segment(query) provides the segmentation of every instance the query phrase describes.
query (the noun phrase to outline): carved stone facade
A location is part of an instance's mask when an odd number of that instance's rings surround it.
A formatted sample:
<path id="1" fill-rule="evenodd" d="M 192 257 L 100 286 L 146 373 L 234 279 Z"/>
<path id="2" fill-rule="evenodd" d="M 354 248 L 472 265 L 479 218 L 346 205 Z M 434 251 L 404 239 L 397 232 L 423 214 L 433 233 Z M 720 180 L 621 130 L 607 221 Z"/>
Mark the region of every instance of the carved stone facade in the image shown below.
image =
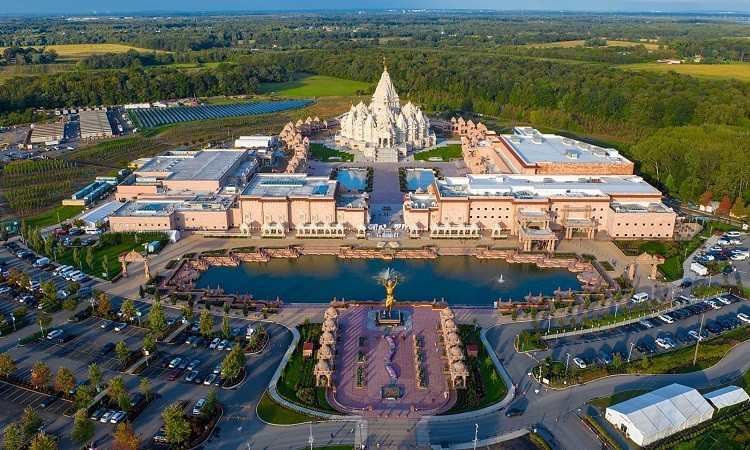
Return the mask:
<path id="1" fill-rule="evenodd" d="M 335 370 L 335 359 L 338 328 L 338 314 L 334 307 L 329 307 L 325 314 L 325 319 L 322 327 L 323 331 L 319 342 L 320 346 L 317 356 L 318 361 L 314 368 L 314 374 L 317 386 L 326 387 L 333 387 L 333 374 Z"/>
<path id="2" fill-rule="evenodd" d="M 382 160 L 378 155 L 394 156 L 392 155 L 406 156 L 409 151 L 422 149 L 436 145 L 436 134 L 430 130 L 430 120 L 421 112 L 420 108 L 409 101 L 403 107 L 392 83 L 387 68 L 383 72 L 369 107 L 361 102 L 350 110 L 341 120 L 341 129 L 337 132 L 335 140 L 336 144 L 343 147 L 364 152 L 366 157 Z"/>

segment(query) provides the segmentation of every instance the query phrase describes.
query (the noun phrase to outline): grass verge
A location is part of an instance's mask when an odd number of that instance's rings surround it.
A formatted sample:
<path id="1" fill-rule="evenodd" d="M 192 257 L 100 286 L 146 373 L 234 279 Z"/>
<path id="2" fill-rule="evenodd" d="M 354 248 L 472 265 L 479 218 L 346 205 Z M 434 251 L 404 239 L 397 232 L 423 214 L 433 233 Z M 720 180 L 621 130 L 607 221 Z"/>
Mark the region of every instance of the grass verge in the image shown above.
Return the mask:
<path id="1" fill-rule="evenodd" d="M 25 220 L 25 223 L 33 228 L 35 227 L 44 228 L 67 220 L 79 214 L 84 210 L 84 206 L 67 206 L 61 205 L 47 212 Z M 58 218 L 58 213 L 59 215 L 59 221 Z"/>
<path id="2" fill-rule="evenodd" d="M 270 397 L 266 391 L 261 398 L 257 407 L 257 414 L 259 418 L 265 422 L 277 425 L 290 425 L 304 423 L 314 420 L 321 420 L 321 419 L 293 411 L 278 404 Z"/>
<path id="3" fill-rule="evenodd" d="M 329 149 L 321 144 L 314 144 L 310 144 L 310 151 L 312 158 L 319 158 L 325 162 L 330 162 L 332 158 L 341 158 L 340 161 L 351 162 L 354 160 L 354 155 L 350 153 L 338 151 L 333 149 Z"/>
<path id="4" fill-rule="evenodd" d="M 461 146 L 460 144 L 450 144 L 444 147 L 441 147 L 426 151 L 419 152 L 414 154 L 414 159 L 417 161 L 427 161 L 431 158 L 436 157 L 442 158 L 442 161 L 449 161 L 452 159 L 462 157 Z"/>

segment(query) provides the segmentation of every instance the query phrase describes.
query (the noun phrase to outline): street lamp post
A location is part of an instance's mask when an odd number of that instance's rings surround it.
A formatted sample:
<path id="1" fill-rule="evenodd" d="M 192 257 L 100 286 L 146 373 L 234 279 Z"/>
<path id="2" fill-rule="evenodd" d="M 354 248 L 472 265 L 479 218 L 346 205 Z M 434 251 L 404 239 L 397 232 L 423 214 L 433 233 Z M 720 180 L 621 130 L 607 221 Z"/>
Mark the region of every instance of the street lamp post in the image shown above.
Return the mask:
<path id="1" fill-rule="evenodd" d="M 694 365 L 696 364 L 698 352 L 699 343 L 702 337 L 702 330 L 704 323 L 705 317 L 705 313 L 703 313 L 701 317 L 701 320 L 699 328 L 698 335 L 696 341 L 693 364 Z"/>
<path id="2" fill-rule="evenodd" d="M 568 373 L 569 363 L 570 354 L 568 353 L 566 353 L 566 377 Z"/>
<path id="3" fill-rule="evenodd" d="M 16 331 L 16 319 L 14 315 L 12 313 L 11 316 L 13 324 L 14 332 Z"/>
<path id="4" fill-rule="evenodd" d="M 478 442 L 478 428 L 479 428 L 477 423 L 475 423 L 475 436 L 473 442 L 473 449 L 476 450 L 476 449 Z"/>
<path id="5" fill-rule="evenodd" d="M 309 423 L 310 430 L 310 434 L 308 440 L 309 446 L 310 444 L 310 449 L 313 450 L 314 438 L 312 432 L 312 422 Z"/>
<path id="6" fill-rule="evenodd" d="M 628 355 L 628 364 L 631 360 L 631 357 L 633 348 L 635 344 L 636 343 L 632 342 L 631 341 L 630 348 Z"/>

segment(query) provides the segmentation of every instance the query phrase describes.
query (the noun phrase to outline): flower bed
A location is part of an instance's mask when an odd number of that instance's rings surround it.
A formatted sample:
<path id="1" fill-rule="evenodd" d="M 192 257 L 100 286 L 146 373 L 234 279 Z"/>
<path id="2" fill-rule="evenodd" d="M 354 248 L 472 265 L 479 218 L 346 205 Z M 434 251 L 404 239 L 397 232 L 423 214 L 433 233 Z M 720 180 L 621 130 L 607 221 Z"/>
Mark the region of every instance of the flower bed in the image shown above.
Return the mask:
<path id="1" fill-rule="evenodd" d="M 148 366 L 152 365 L 159 359 L 159 355 L 155 354 L 151 354 L 136 367 L 132 371 L 133 374 L 137 375 L 143 372 Z"/>
<path id="2" fill-rule="evenodd" d="M 364 365 L 359 365 L 357 368 L 355 376 L 355 387 L 360 388 L 364 387 L 365 375 L 365 369 Z"/>

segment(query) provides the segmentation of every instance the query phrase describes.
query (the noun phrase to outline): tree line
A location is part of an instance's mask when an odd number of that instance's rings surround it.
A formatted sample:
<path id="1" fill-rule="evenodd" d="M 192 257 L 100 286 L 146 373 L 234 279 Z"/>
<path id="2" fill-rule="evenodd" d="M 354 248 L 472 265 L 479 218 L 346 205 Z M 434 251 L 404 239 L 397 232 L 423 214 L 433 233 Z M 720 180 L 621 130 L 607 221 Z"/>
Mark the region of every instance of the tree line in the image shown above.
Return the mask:
<path id="1" fill-rule="evenodd" d="M 12 46 L 3 50 L 2 55 L 2 59 L 0 59 L 0 65 L 13 65 L 36 64 L 43 64 L 55 62 L 58 56 L 57 52 L 55 50 L 51 49 L 28 47 L 25 48 L 16 46 Z"/>

